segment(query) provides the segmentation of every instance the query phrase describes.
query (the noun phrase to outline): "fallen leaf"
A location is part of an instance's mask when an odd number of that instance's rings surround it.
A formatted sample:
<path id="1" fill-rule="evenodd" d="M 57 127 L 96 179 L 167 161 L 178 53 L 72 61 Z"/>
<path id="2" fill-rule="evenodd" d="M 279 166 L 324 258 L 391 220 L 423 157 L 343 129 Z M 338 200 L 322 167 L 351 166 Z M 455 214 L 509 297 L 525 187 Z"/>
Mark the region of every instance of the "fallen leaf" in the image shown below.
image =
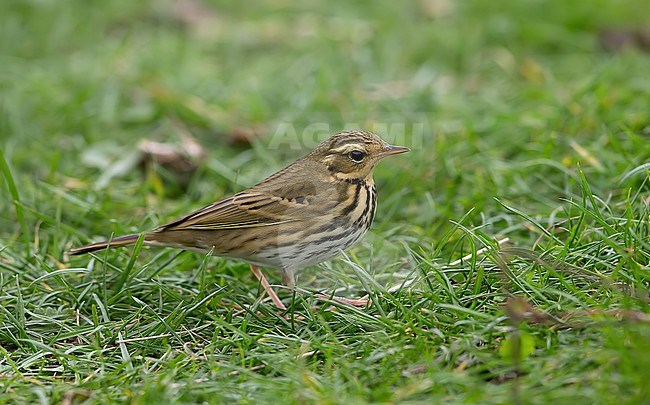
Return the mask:
<path id="1" fill-rule="evenodd" d="M 526 321 L 534 323 L 543 323 L 553 320 L 550 316 L 534 307 L 525 297 L 519 296 L 508 297 L 503 307 L 505 314 L 513 321 L 516 323 Z"/>
<path id="2" fill-rule="evenodd" d="M 620 29 L 615 29 L 605 29 L 598 33 L 598 38 L 600 43 L 602 47 L 606 50 L 611 52 L 615 51 L 619 51 L 625 48 L 630 48 L 634 43 L 634 38 L 632 34 L 628 31 Z"/>
<path id="3" fill-rule="evenodd" d="M 233 128 L 230 132 L 227 133 L 227 138 L 230 144 L 237 146 L 249 146 L 253 140 L 260 138 L 262 132 L 260 129 L 248 127 L 239 127 L 241 126 Z"/>
<path id="4" fill-rule="evenodd" d="M 519 68 L 520 74 L 528 81 L 534 83 L 542 83 L 544 80 L 544 70 L 538 62 L 531 58 L 526 58 L 521 64 Z"/>
<path id="5" fill-rule="evenodd" d="M 138 150 L 140 153 L 140 163 L 147 167 L 153 165 L 157 165 L 176 175 L 178 181 L 184 189 L 187 185 L 192 175 L 196 170 L 201 161 L 207 156 L 205 149 L 193 138 L 188 135 L 184 135 L 179 144 L 169 143 L 164 143 L 148 139 L 141 140 L 138 144 Z"/>
<path id="6" fill-rule="evenodd" d="M 610 52 L 616 52 L 633 48 L 639 49 L 646 52 L 650 52 L 650 27 L 643 27 L 632 29 L 618 28 L 606 28 L 601 30 L 598 34 L 598 38 L 599 42 L 604 49 Z"/>
<path id="7" fill-rule="evenodd" d="M 420 0 L 419 2 L 420 8 L 424 15 L 430 18 L 435 19 L 449 16 L 453 14 L 455 10 L 455 2 L 448 0 Z"/>

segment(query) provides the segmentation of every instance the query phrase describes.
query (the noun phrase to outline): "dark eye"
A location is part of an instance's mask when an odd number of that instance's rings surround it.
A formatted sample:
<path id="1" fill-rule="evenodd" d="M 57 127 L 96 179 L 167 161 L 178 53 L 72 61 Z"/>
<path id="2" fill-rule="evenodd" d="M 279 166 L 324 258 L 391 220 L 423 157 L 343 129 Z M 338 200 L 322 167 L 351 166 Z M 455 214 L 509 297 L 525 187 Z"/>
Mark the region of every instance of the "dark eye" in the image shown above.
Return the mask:
<path id="1" fill-rule="evenodd" d="M 352 160 L 355 162 L 360 162 L 364 159 L 365 155 L 365 153 L 361 151 L 357 150 L 353 150 L 348 154 L 351 160 Z"/>

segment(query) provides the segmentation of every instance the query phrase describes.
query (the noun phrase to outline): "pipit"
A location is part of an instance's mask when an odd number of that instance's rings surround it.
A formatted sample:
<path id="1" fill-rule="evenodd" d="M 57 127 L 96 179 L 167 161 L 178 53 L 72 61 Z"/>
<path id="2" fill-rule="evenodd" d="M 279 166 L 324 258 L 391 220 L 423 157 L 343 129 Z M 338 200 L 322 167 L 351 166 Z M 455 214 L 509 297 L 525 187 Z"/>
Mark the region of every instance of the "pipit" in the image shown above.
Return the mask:
<path id="1" fill-rule="evenodd" d="M 252 271 L 277 307 L 286 309 L 258 267 L 281 269 L 283 285 L 295 288 L 294 274 L 304 267 L 327 260 L 360 240 L 371 226 L 376 208 L 376 190 L 372 175 L 377 163 L 384 157 L 409 151 L 406 147 L 389 145 L 373 133 L 364 131 L 349 131 L 333 135 L 303 157 L 248 189 L 223 199 L 146 233 L 144 237 L 144 245 L 173 247 L 200 252 L 212 251 L 214 255 L 248 262 Z M 75 255 L 91 252 L 109 247 L 135 244 L 140 234 L 129 234 L 106 241 L 73 248 L 69 253 Z"/>

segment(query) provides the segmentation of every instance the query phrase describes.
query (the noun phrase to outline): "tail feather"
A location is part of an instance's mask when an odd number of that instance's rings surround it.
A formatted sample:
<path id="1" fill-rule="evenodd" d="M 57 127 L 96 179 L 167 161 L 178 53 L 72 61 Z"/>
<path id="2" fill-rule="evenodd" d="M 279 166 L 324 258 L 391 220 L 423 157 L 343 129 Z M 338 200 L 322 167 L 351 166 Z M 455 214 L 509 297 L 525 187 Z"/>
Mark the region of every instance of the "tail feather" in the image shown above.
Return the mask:
<path id="1" fill-rule="evenodd" d="M 104 249 L 108 247 L 115 247 L 124 246 L 128 245 L 135 244 L 138 239 L 140 235 L 138 234 L 131 234 L 117 237 L 109 241 L 100 242 L 77 247 L 74 248 L 67 252 L 71 255 L 77 255 L 84 254 L 99 250 Z"/>

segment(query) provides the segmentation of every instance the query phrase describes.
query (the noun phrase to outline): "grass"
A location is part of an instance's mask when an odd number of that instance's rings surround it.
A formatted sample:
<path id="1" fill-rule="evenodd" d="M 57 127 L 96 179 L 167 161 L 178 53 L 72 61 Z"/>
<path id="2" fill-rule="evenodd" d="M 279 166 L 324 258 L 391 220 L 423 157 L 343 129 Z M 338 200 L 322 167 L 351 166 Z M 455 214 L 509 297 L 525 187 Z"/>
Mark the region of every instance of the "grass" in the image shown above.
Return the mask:
<path id="1" fill-rule="evenodd" d="M 648 403 L 650 399 L 650 285 L 650 167 L 650 56 L 639 46 L 606 53 L 597 41 L 602 28 L 637 29 L 649 20 L 643 0 L 591 2 L 529 1 L 313 2 L 310 7 L 269 0 L 250 4 L 155 1 L 91 3 L 73 0 L 46 2 L 9 0 L 0 3 L 0 173 L 0 403 L 115 402 L 152 403 L 242 402 L 323 403 L 411 402 L 494 403 Z M 371 233 L 343 256 L 299 273 L 301 294 L 280 293 L 291 306 L 283 315 L 261 299 L 260 289 L 244 264 L 170 249 L 117 249 L 67 260 L 63 251 L 80 243 L 151 227 L 250 185 L 298 157 L 327 133 L 357 125 L 412 146 L 414 152 L 378 166 L 379 209 Z M 183 134 L 192 134 L 209 152 L 192 178 L 182 180 L 160 166 L 141 171 L 130 160 L 140 138 L 177 143 Z M 319 302 L 310 293 L 317 290 L 357 296 L 369 293 L 373 303 L 367 310 Z M 230 137 L 249 131 L 263 135 L 251 145 L 231 144 Z"/>

